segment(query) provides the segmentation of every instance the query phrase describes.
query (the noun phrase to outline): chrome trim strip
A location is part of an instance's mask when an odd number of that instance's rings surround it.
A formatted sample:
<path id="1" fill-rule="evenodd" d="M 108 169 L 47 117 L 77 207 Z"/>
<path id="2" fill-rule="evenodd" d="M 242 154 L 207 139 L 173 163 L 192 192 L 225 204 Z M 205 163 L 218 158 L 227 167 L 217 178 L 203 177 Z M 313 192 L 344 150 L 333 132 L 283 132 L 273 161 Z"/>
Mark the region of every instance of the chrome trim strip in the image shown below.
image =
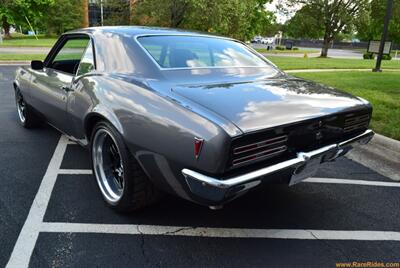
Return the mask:
<path id="1" fill-rule="evenodd" d="M 262 151 L 245 156 L 237 158 L 234 158 L 232 161 L 232 165 L 235 166 L 240 165 L 247 162 L 259 160 L 266 157 L 270 157 L 281 153 L 286 151 L 288 146 L 284 145 L 283 146 L 272 148 Z M 254 158 L 251 157 L 257 157 L 255 158 Z M 250 158 L 251 158 L 253 159 L 247 159 Z"/>
<path id="2" fill-rule="evenodd" d="M 375 133 L 371 130 L 366 130 L 365 132 L 348 140 L 341 142 L 341 143 L 329 145 L 309 152 L 301 152 L 297 154 L 297 157 L 286 161 L 254 171 L 241 175 L 227 179 L 223 180 L 205 175 L 189 169 L 184 168 L 182 171 L 183 176 L 188 180 L 188 178 L 194 179 L 200 182 L 204 185 L 208 185 L 219 188 L 224 189 L 239 185 L 245 184 L 263 176 L 268 175 L 287 168 L 293 167 L 297 167 L 304 163 L 309 159 L 316 156 L 323 154 L 335 149 L 339 150 L 343 147 L 347 146 L 353 143 L 358 142 L 365 144 L 369 142 L 372 138 Z"/>
<path id="3" fill-rule="evenodd" d="M 287 139 L 287 135 L 283 135 L 278 137 L 253 143 L 241 146 L 235 147 L 233 149 L 233 154 L 236 155 L 255 150 L 269 146 L 272 146 L 280 143 L 287 142 L 288 138 Z M 253 146 L 256 145 L 258 146 L 255 148 L 246 149 L 242 151 L 241 150 L 244 148 Z M 236 152 L 239 150 L 240 152 Z M 261 144 L 263 145 L 258 145 Z"/>

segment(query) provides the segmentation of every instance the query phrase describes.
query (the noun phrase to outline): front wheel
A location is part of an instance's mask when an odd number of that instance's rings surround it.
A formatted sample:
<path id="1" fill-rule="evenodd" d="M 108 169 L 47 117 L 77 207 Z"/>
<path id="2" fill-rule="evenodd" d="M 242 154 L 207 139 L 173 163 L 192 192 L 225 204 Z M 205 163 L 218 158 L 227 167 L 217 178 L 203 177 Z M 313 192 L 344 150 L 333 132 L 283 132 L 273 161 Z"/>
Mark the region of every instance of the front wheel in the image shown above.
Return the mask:
<path id="1" fill-rule="evenodd" d="M 22 126 L 26 128 L 32 128 L 38 125 L 40 121 L 36 114 L 34 112 L 28 104 L 26 103 L 24 98 L 22 94 L 18 88 L 15 91 L 15 96 L 17 112 L 19 121 Z"/>
<path id="2" fill-rule="evenodd" d="M 122 211 L 130 211 L 139 209 L 154 203 L 158 198 L 159 194 L 157 190 L 148 178 L 137 161 L 131 154 L 125 144 L 122 137 L 116 129 L 110 124 L 106 122 L 99 122 L 95 127 L 91 139 L 91 156 L 93 173 L 103 198 L 108 205 L 117 210 Z"/>

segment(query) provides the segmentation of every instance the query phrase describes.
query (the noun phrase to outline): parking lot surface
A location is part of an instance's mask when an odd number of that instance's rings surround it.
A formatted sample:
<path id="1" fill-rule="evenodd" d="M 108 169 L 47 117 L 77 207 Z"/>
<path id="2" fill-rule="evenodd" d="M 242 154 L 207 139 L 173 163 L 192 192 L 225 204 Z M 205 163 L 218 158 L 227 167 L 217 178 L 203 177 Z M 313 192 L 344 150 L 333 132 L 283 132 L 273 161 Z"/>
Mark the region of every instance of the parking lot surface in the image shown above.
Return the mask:
<path id="1" fill-rule="evenodd" d="M 214 211 L 172 196 L 167 196 L 158 204 L 137 213 L 119 214 L 108 208 L 102 200 L 94 180 L 91 175 L 88 152 L 47 126 L 27 131 L 18 125 L 13 96 L 12 81 L 15 68 L 2 66 L 0 73 L 0 267 L 100 267 L 128 266 L 219 267 L 266 266 L 277 267 L 333 267 L 340 262 L 400 262 L 400 184 L 380 175 L 368 168 L 345 158 L 324 165 L 315 177 L 292 187 L 281 185 L 270 185 L 251 192 L 227 205 L 221 210 Z"/>

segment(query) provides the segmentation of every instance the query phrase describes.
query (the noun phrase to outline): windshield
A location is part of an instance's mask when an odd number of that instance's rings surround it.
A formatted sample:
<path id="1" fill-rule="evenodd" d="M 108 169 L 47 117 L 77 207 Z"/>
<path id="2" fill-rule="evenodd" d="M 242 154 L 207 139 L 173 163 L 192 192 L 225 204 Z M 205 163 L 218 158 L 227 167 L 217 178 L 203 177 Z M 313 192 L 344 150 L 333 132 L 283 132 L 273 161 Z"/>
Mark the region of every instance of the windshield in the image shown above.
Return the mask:
<path id="1" fill-rule="evenodd" d="M 230 40 L 220 38 L 216 38 L 196 36 L 163 36 L 146 36 L 138 38 L 139 43 L 144 47 L 158 64 L 163 68 L 187 68 L 210 67 L 273 67 L 264 60 L 252 52 L 244 44 Z"/>

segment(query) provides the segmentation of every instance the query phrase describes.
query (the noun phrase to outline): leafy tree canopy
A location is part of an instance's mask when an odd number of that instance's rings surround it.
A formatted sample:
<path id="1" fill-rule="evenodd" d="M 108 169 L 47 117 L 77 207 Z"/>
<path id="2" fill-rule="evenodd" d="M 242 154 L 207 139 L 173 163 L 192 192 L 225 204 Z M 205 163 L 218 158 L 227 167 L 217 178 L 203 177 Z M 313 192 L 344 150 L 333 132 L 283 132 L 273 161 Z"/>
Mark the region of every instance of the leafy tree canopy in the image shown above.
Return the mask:
<path id="1" fill-rule="evenodd" d="M 386 10 L 387 0 L 372 0 L 368 8 L 362 13 L 361 13 L 356 22 L 357 36 L 362 40 L 380 40 L 381 38 Z M 398 44 L 400 44 L 400 0 L 394 0 L 391 21 L 389 27 L 389 35 L 388 39 L 393 41 Z"/>
<path id="2" fill-rule="evenodd" d="M 42 17 L 40 21 L 36 21 L 36 26 L 37 26 L 46 31 L 47 34 L 55 34 L 59 35 L 67 31 L 79 28 L 82 26 L 83 12 L 82 4 L 82 0 L 52 0 L 54 1 L 50 6 L 47 11 Z"/>
<path id="3" fill-rule="evenodd" d="M 134 24 L 145 25 L 152 25 L 179 28 L 183 28 L 217 33 L 229 36 L 243 40 L 247 40 L 258 34 L 262 34 L 268 31 L 268 29 L 275 21 L 275 17 L 273 13 L 265 10 L 264 5 L 271 0 L 215 0 L 211 1 L 207 0 L 166 0 L 162 1 L 156 0 L 138 0 L 133 8 L 132 21 Z"/>
<path id="4" fill-rule="evenodd" d="M 369 4 L 369 0 L 287 0 L 288 7 L 298 6 L 302 7 L 294 17 L 292 22 L 288 23 L 293 27 L 289 27 L 291 33 L 297 37 L 323 37 L 324 43 L 321 53 L 321 57 L 326 57 L 328 52 L 329 47 L 332 41 L 337 37 L 339 33 L 349 32 L 353 26 L 357 17 L 362 14 Z"/>
<path id="5" fill-rule="evenodd" d="M 54 0 L 0 0 L 0 15 L 2 22 L 2 26 L 4 29 L 6 35 L 9 35 L 9 30 L 10 24 L 21 24 L 25 25 L 27 23 L 26 18 L 33 21 L 37 21 L 43 14 L 50 5 L 54 3 Z"/>

